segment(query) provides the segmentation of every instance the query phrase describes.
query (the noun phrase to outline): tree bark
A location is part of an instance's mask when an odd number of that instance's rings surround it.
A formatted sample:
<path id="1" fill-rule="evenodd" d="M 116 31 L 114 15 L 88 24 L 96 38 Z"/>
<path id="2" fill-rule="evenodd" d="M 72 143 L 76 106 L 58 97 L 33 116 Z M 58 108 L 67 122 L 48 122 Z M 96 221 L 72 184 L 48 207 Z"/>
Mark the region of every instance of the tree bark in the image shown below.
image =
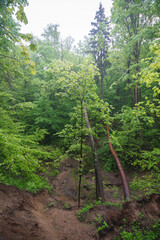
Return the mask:
<path id="1" fill-rule="evenodd" d="M 135 49 L 134 54 L 136 66 L 136 71 L 135 69 L 136 73 L 135 71 L 136 79 L 135 87 L 134 94 L 135 92 L 134 99 L 134 105 L 138 103 L 139 101 L 138 97 L 139 98 L 141 98 L 140 96 L 140 92 L 138 90 L 138 79 L 139 65 L 138 67 L 139 60 L 140 50 L 140 46 L 139 46 L 140 44 L 138 40 L 135 45 Z"/>
<path id="2" fill-rule="evenodd" d="M 138 85 L 139 84 L 135 83 L 135 88 L 134 95 L 135 93 L 134 98 L 134 105 L 138 103 Z"/>
<path id="3" fill-rule="evenodd" d="M 103 186 L 101 173 L 100 169 L 98 156 L 96 150 L 94 139 L 92 134 L 90 130 L 91 130 L 91 129 L 88 116 L 87 110 L 85 106 L 84 107 L 84 114 L 88 130 L 90 131 L 89 134 L 90 144 L 91 146 L 94 159 L 95 170 L 96 184 L 96 195 L 99 200 L 99 197 L 102 201 L 103 203 L 105 199 L 104 197 Z"/>
<path id="4" fill-rule="evenodd" d="M 78 208 L 80 208 L 80 200 L 81 188 L 82 172 L 82 165 L 83 149 L 83 138 L 82 134 L 83 124 L 83 101 L 81 101 L 81 140 L 80 151 L 80 155 L 79 170 L 79 181 L 78 196 Z"/>
<path id="5" fill-rule="evenodd" d="M 121 176 L 123 187 L 124 191 L 124 195 L 125 199 L 129 199 L 130 201 L 131 197 L 129 187 L 127 179 L 124 171 L 121 164 L 119 159 L 113 148 L 111 141 L 109 130 L 108 126 L 106 126 L 106 129 L 108 133 L 109 143 L 110 150 L 115 160 Z"/>

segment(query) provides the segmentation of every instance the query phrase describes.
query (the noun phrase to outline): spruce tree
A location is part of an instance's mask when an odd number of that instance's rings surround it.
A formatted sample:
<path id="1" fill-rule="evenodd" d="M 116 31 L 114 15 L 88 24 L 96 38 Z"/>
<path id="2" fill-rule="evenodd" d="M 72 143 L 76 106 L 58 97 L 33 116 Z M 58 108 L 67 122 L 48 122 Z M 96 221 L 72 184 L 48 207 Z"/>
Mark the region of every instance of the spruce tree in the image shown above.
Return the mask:
<path id="1" fill-rule="evenodd" d="M 108 18 L 105 17 L 105 11 L 101 3 L 100 2 L 99 9 L 96 13 L 95 18 L 94 17 L 95 22 L 91 22 L 91 24 L 93 27 L 89 34 L 91 38 L 90 44 L 91 48 L 91 52 L 100 71 L 101 81 L 101 99 L 103 99 L 103 80 L 105 73 L 106 68 L 108 67 L 109 63 L 107 59 L 109 45 L 110 41 L 110 40 L 109 34 L 110 35 L 109 29 L 110 31 Z"/>

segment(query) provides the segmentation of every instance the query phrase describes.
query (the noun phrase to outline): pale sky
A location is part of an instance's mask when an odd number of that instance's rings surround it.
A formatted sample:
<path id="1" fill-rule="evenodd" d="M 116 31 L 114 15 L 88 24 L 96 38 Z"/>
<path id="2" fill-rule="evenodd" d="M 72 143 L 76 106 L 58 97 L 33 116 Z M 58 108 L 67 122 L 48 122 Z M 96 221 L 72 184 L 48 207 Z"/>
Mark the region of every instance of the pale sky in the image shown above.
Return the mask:
<path id="1" fill-rule="evenodd" d="M 50 23 L 55 24 L 60 24 L 59 30 L 62 38 L 64 38 L 70 35 L 74 38 L 76 42 L 83 39 L 84 36 L 87 35 L 92 28 L 91 23 L 94 19 L 95 15 L 98 10 L 100 1 L 105 9 L 106 18 L 110 16 L 110 11 L 112 4 L 112 0 L 28 0 L 29 4 L 25 9 L 26 14 L 28 19 L 28 24 L 22 26 L 22 33 L 31 33 L 35 36 L 39 37 L 42 33 L 44 28 Z"/>

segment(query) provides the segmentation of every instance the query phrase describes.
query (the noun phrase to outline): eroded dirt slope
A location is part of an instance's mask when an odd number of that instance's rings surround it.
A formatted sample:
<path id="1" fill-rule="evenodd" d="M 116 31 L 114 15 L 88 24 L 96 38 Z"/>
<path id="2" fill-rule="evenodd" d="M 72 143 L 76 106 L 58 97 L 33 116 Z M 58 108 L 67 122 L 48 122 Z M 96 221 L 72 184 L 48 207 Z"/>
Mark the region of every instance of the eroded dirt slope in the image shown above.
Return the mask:
<path id="1" fill-rule="evenodd" d="M 93 228 L 89 225 L 85 225 L 79 222 L 77 219 L 75 210 L 65 210 L 58 206 L 59 202 L 57 204 L 55 201 L 55 206 L 50 207 L 48 206 L 54 204 L 55 200 L 44 191 L 35 196 L 27 192 L 18 190 L 17 188 L 0 184 L 0 240 L 55 240 L 59 239 L 61 240 L 65 239 L 76 240 L 85 239 L 90 240 L 94 239 L 94 233 Z"/>
<path id="2" fill-rule="evenodd" d="M 114 207 L 105 207 L 103 206 L 97 207 L 91 210 L 87 217 L 88 223 L 78 222 L 76 215 L 76 209 L 72 208 L 67 210 L 63 209 L 61 202 L 56 200 L 50 196 L 46 191 L 44 191 L 35 196 L 27 192 L 18 190 L 17 188 L 0 184 L 0 240 L 68 240 L 87 240 L 98 239 L 96 231 L 96 226 L 90 223 L 94 222 L 96 216 L 100 214 L 107 223 L 111 226 L 105 234 L 105 239 L 111 239 L 118 234 L 119 228 L 123 223 L 123 219 L 126 219 L 126 223 L 129 225 L 134 219 L 139 219 L 139 212 L 145 215 L 151 221 L 160 219 L 160 195 L 152 195 L 141 200 L 124 203 L 123 208 L 119 209 Z M 64 195 L 64 200 L 66 200 Z"/>
<path id="3" fill-rule="evenodd" d="M 35 195 L 18 189 L 16 187 L 0 184 L 0 240 L 79 240 L 114 239 L 114 237 L 118 235 L 121 230 L 120 228 L 124 223 L 125 218 L 127 230 L 130 230 L 131 223 L 135 220 L 139 222 L 141 221 L 141 216 L 144 216 L 143 222 L 144 226 L 152 223 L 160 218 L 160 195 L 154 194 L 144 197 L 140 200 L 128 202 L 124 203 L 121 209 L 113 206 L 97 206 L 90 210 L 85 217 L 85 221 L 80 222 L 77 218 L 77 190 L 78 180 L 73 173 L 73 169 L 75 173 L 77 168 L 77 163 L 71 159 L 62 165 L 60 173 L 51 183 L 53 185 L 54 193 L 50 194 L 46 191 L 42 191 Z M 109 173 L 104 177 L 106 189 L 105 196 L 107 201 L 117 202 L 122 199 L 123 201 L 123 191 L 120 177 L 116 174 Z M 89 199 L 93 199 L 93 194 L 94 182 L 92 179 L 93 175 L 88 175 L 83 181 L 83 189 L 81 202 L 83 206 Z M 106 223 L 110 226 L 98 236 L 97 231 L 98 226 L 95 219 L 100 215 Z M 119 193 L 114 193 L 113 188 L 119 187 Z"/>

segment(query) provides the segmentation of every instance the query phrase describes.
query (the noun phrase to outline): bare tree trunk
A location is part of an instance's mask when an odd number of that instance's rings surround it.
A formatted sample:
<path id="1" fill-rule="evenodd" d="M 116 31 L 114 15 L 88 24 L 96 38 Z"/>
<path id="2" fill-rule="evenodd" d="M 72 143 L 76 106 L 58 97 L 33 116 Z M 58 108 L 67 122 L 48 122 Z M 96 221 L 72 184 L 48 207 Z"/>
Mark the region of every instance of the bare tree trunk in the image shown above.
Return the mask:
<path id="1" fill-rule="evenodd" d="M 127 83 L 130 87 L 131 80 L 130 79 L 129 73 L 130 75 L 130 67 L 131 61 L 130 56 L 127 62 L 127 72 L 128 76 Z M 126 98 L 126 102 L 124 103 L 128 103 L 129 101 L 129 100 L 131 93 L 131 89 L 129 86 L 128 89 L 126 91 L 126 96 L 127 94 Z"/>
<path id="2" fill-rule="evenodd" d="M 101 98 L 103 101 L 103 75 L 101 75 Z"/>
<path id="3" fill-rule="evenodd" d="M 98 156 L 96 151 L 94 139 L 92 134 L 90 130 L 89 135 L 90 143 L 91 146 L 94 159 L 95 169 L 96 185 L 96 195 L 99 200 L 100 197 L 103 202 L 105 200 L 104 196 L 103 187 L 102 178 L 100 169 Z M 84 114 L 87 126 L 87 127 L 89 130 L 91 129 L 88 116 L 86 107 L 84 105 Z"/>
<path id="4" fill-rule="evenodd" d="M 138 79 L 139 65 L 138 67 L 139 59 L 140 52 L 139 43 L 140 45 L 139 41 L 137 41 L 135 47 L 134 58 L 135 56 L 135 62 L 137 66 L 136 67 L 136 71 L 135 69 L 136 73 L 135 71 L 136 77 L 135 90 L 134 94 L 135 92 L 134 99 L 134 105 L 138 103 L 139 101 L 138 97 L 139 98 L 140 98 L 138 86 L 138 81 L 137 83 Z"/>
<path id="5" fill-rule="evenodd" d="M 83 101 L 81 101 L 81 142 L 80 151 L 80 155 L 79 170 L 79 181 L 78 196 L 78 208 L 80 208 L 80 198 L 81 188 L 82 172 L 82 165 L 83 149 L 83 138 L 82 134 L 83 124 Z"/>
<path id="6" fill-rule="evenodd" d="M 128 182 L 126 176 L 121 164 L 119 159 L 113 148 L 111 141 L 109 130 L 108 126 L 106 126 L 107 132 L 108 132 L 109 144 L 110 150 L 115 160 L 121 176 L 123 187 L 124 191 L 124 195 L 125 199 L 131 199 L 131 198 Z"/>
<path id="7" fill-rule="evenodd" d="M 135 83 L 135 92 L 134 101 L 134 105 L 138 103 L 138 85 L 139 84 Z"/>
<path id="8" fill-rule="evenodd" d="M 81 157 L 79 164 L 79 180 L 78 193 L 78 208 L 80 208 L 80 199 L 81 191 L 81 187 L 82 173 L 82 168 L 81 170 L 82 166 L 82 159 Z M 82 153 L 81 156 L 82 158 Z"/>

